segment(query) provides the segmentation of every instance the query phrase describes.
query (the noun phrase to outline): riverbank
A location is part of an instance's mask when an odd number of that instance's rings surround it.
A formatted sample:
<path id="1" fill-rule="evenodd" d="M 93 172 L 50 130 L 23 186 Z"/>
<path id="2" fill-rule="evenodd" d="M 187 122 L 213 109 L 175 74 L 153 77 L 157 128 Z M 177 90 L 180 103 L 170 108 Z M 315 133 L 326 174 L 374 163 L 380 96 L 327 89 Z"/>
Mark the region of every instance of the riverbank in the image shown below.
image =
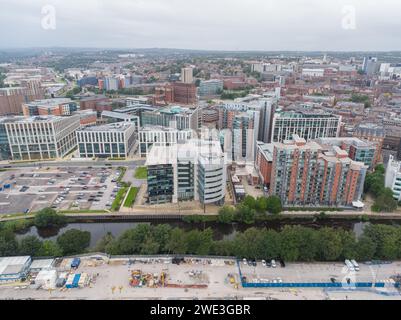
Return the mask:
<path id="1" fill-rule="evenodd" d="M 121 221 L 166 220 L 174 220 L 195 217 L 195 218 L 204 217 L 205 221 L 217 221 L 217 214 L 210 214 L 204 215 L 200 213 L 191 213 L 191 214 L 167 212 L 163 213 L 157 212 L 141 212 L 133 213 L 117 212 L 113 213 L 104 211 L 84 212 L 80 211 L 74 212 L 62 212 L 64 215 L 77 221 L 90 219 L 91 220 L 102 220 Z M 401 220 L 401 212 L 393 213 L 379 213 L 356 211 L 325 212 L 322 216 L 320 212 L 316 212 L 310 211 L 306 212 L 294 211 L 288 211 L 275 215 L 267 215 L 263 218 L 258 218 L 257 221 L 266 221 L 292 218 L 301 219 L 312 219 L 321 216 L 321 218 L 339 219 L 380 220 Z M 17 214 L 15 215 L 4 215 L 0 217 L 0 222 L 11 221 L 25 219 L 33 219 L 35 215 L 33 214 Z"/>

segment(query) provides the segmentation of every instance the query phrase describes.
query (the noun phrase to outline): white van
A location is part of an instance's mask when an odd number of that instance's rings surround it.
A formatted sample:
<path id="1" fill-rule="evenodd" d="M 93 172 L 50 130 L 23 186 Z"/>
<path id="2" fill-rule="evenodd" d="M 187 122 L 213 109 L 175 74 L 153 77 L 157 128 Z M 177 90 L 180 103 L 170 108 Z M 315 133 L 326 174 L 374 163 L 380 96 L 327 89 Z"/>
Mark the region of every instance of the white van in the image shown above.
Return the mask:
<path id="1" fill-rule="evenodd" d="M 352 264 L 350 260 L 345 260 L 345 263 L 347 267 L 348 267 L 350 271 L 355 271 L 354 265 Z"/>
<path id="2" fill-rule="evenodd" d="M 355 271 L 359 271 L 360 269 L 359 265 L 358 264 L 355 260 L 351 260 L 351 262 L 355 270 Z"/>

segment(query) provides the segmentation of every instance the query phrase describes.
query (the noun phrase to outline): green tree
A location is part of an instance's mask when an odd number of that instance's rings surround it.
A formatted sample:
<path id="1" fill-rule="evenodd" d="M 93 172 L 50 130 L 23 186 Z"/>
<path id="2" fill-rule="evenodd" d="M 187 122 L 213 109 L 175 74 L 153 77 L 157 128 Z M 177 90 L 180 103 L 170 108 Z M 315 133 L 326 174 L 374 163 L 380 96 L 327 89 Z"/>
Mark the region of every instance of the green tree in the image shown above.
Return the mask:
<path id="1" fill-rule="evenodd" d="M 275 196 L 271 196 L 267 198 L 266 207 L 267 205 L 267 211 L 273 214 L 279 214 L 281 211 L 282 213 L 282 205 L 281 200 L 279 197 Z"/>
<path id="2" fill-rule="evenodd" d="M 50 240 L 47 240 L 43 241 L 41 246 L 38 251 L 37 256 L 44 257 L 58 257 L 62 256 L 62 250 L 59 245 L 55 242 Z"/>
<path id="3" fill-rule="evenodd" d="M 37 236 L 28 236 L 21 239 L 21 240 L 19 244 L 19 250 L 18 250 L 20 255 L 37 256 L 42 246 L 42 243 Z"/>
<path id="4" fill-rule="evenodd" d="M 376 245 L 373 240 L 365 235 L 362 235 L 359 239 L 356 245 L 356 257 L 358 260 L 367 261 L 371 260 L 374 258 L 376 250 Z"/>
<path id="5" fill-rule="evenodd" d="M 17 255 L 18 251 L 18 243 L 13 232 L 9 230 L 2 230 L 0 233 L 0 256 L 13 256 Z"/>
<path id="6" fill-rule="evenodd" d="M 396 210 L 398 205 L 398 202 L 394 199 L 392 190 L 389 188 L 384 188 L 376 199 L 373 206 L 372 205 L 372 210 L 376 212 L 392 212 Z"/>
<path id="7" fill-rule="evenodd" d="M 263 258 L 268 259 L 273 259 L 280 257 L 281 253 L 281 247 L 280 249 L 281 241 L 281 237 L 279 233 L 277 231 L 273 230 L 265 230 L 265 231 L 262 236 L 262 252 Z"/>
<path id="8" fill-rule="evenodd" d="M 83 253 L 90 243 L 91 234 L 87 231 L 81 231 L 76 229 L 72 229 L 67 231 L 61 235 L 57 239 L 57 243 L 61 248 L 64 255 L 69 255 Z"/>
<path id="9" fill-rule="evenodd" d="M 166 252 L 168 251 L 167 246 L 168 241 L 169 241 L 172 228 L 171 226 L 166 224 L 161 224 L 163 225 L 158 225 L 154 228 L 152 233 L 153 235 L 154 240 L 159 244 L 159 250 L 162 252 Z"/>
<path id="10" fill-rule="evenodd" d="M 249 195 L 247 195 L 242 202 L 242 204 L 246 206 L 251 209 L 256 209 L 256 205 L 257 203 L 254 197 L 253 197 Z"/>
<path id="11" fill-rule="evenodd" d="M 176 254 L 185 254 L 187 251 L 188 245 L 186 239 L 184 230 L 178 228 L 174 228 L 171 232 L 169 242 L 168 240 L 167 248 L 169 252 Z"/>
<path id="12" fill-rule="evenodd" d="M 34 221 L 35 226 L 39 228 L 53 227 L 57 227 L 61 226 L 65 224 L 67 220 L 65 216 L 59 214 L 54 210 L 50 208 L 45 208 L 37 213 L 35 216 Z"/>
<path id="13" fill-rule="evenodd" d="M 238 257 L 253 258 L 260 258 L 264 255 L 264 251 L 263 247 L 264 241 L 263 233 L 259 229 L 255 228 L 248 228 L 245 232 L 237 234 L 234 240 L 234 248 L 235 252 Z"/>
<path id="14" fill-rule="evenodd" d="M 220 210 L 219 208 L 218 216 L 218 220 L 220 223 L 229 224 L 233 222 L 235 218 L 235 209 L 229 206 L 223 206 Z"/>
<path id="15" fill-rule="evenodd" d="M 256 208 L 255 208 L 257 212 L 261 213 L 265 213 L 267 211 L 268 205 L 268 201 L 266 197 L 258 197 L 256 200 Z"/>
<path id="16" fill-rule="evenodd" d="M 323 228 L 318 231 L 318 256 L 319 260 L 324 261 L 334 261 L 338 260 L 342 253 L 342 240 L 340 234 L 335 230 L 331 228 Z"/>
<path id="17" fill-rule="evenodd" d="M 255 221 L 255 217 L 256 211 L 253 209 L 243 204 L 241 204 L 237 206 L 236 213 L 236 218 L 237 220 L 246 224 L 253 224 Z"/>
<path id="18" fill-rule="evenodd" d="M 97 243 L 94 251 L 99 252 L 106 252 L 106 248 L 109 244 L 113 242 L 115 238 L 114 237 L 111 232 L 109 232 L 101 238 Z"/>

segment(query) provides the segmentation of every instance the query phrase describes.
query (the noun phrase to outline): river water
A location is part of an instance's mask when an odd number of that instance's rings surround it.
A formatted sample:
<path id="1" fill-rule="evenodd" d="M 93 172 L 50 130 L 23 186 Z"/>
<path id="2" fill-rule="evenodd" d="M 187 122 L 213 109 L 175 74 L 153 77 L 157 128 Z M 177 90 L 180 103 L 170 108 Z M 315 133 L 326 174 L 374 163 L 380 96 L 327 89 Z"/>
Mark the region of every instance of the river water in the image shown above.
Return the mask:
<path id="1" fill-rule="evenodd" d="M 24 231 L 17 234 L 17 238 L 21 238 L 30 235 L 34 235 L 38 237 L 42 240 L 54 240 L 60 235 L 71 229 L 77 229 L 83 231 L 89 231 L 91 234 L 91 241 L 90 246 L 94 247 L 99 240 L 110 231 L 116 238 L 126 230 L 134 228 L 140 224 L 149 224 L 153 225 L 164 224 L 168 224 L 173 227 L 179 227 L 188 230 L 196 228 L 202 230 L 209 227 L 213 229 L 215 240 L 229 239 L 234 237 L 237 232 L 241 232 L 251 227 L 274 229 L 278 231 L 286 225 L 300 225 L 316 229 L 327 227 L 341 228 L 354 231 L 357 237 L 361 235 L 364 227 L 367 223 L 356 220 L 328 219 L 315 221 L 302 219 L 280 219 L 282 220 L 271 221 L 260 223 L 256 225 L 232 224 L 204 223 L 196 224 L 191 224 L 179 221 L 125 222 L 78 222 L 70 223 L 64 227 L 60 228 L 51 228 L 39 229 L 34 226 Z M 400 221 L 382 220 L 376 220 L 371 223 L 379 223 L 395 225 L 399 225 Z"/>

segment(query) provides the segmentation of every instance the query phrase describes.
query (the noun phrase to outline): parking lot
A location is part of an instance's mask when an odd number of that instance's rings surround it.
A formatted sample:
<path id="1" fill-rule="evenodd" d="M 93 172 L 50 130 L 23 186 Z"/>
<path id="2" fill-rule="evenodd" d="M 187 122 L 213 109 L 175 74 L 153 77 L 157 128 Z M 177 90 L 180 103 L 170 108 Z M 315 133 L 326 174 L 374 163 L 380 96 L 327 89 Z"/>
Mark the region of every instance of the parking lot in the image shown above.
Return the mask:
<path id="1" fill-rule="evenodd" d="M 109 209 L 119 189 L 117 180 L 121 172 L 117 169 L 105 167 L 92 168 L 90 167 L 62 167 L 56 168 L 51 167 L 47 168 L 29 168 L 8 170 L 0 173 L 0 214 L 7 215 L 7 214 L 35 212 L 47 207 L 51 207 L 56 210 L 100 210 Z"/>
<path id="2" fill-rule="evenodd" d="M 267 266 L 263 266 L 261 262 L 257 262 L 256 267 L 249 264 L 249 261 L 246 265 L 240 261 L 242 276 L 245 276 L 248 283 L 330 283 L 337 282 L 345 284 L 349 278 L 351 283 L 360 282 L 378 282 L 391 283 L 390 275 L 401 274 L 401 263 L 381 264 L 379 265 L 360 263 L 360 271 L 351 271 L 342 263 L 307 263 L 286 264 L 284 268 L 277 262 L 275 268 Z"/>

